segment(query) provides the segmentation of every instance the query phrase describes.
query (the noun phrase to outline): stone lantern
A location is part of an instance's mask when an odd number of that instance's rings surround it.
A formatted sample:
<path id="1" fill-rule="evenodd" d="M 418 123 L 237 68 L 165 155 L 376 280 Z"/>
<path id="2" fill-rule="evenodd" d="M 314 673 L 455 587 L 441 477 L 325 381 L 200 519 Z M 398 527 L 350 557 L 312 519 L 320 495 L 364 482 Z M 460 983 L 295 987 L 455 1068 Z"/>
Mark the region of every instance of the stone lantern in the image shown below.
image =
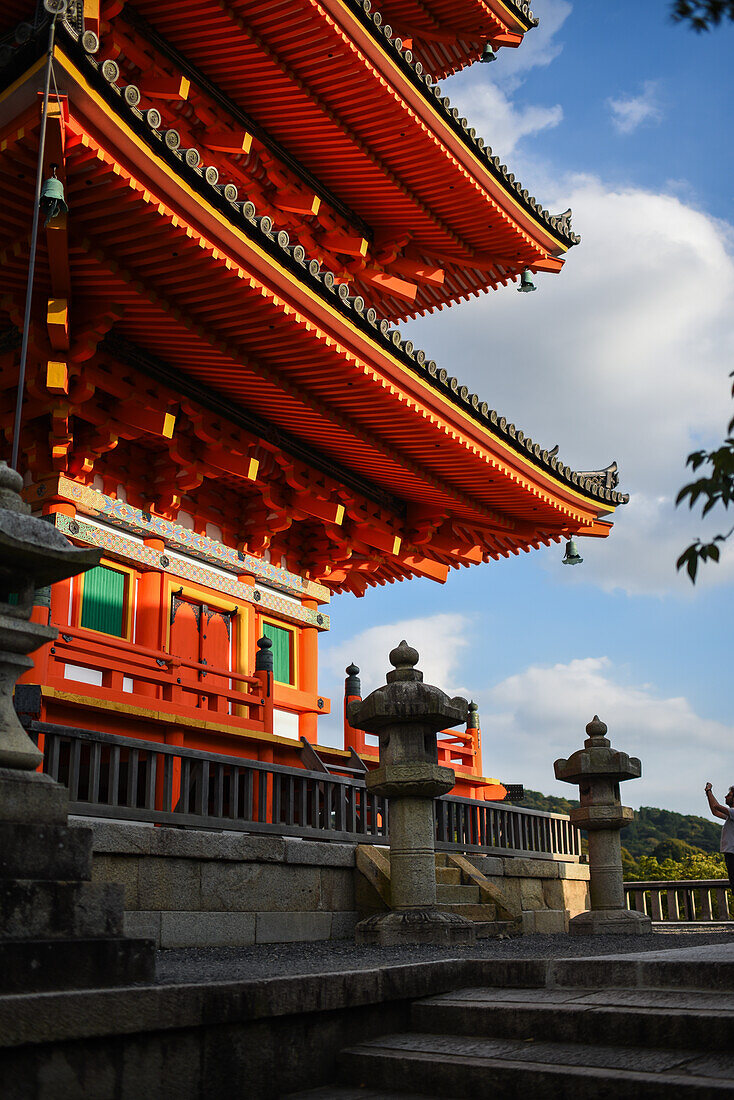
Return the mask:
<path id="1" fill-rule="evenodd" d="M 44 759 L 19 722 L 12 703 L 13 690 L 18 676 L 33 666 L 29 654 L 57 636 L 57 629 L 30 621 L 35 591 L 97 565 L 100 551 L 76 549 L 53 525 L 33 517 L 19 496 L 23 479 L 0 461 L 0 946 L 3 964 L 0 970 L 0 994 L 123 985 L 152 980 L 154 973 L 154 943 L 122 937 L 123 889 L 119 884 L 92 883 L 92 831 L 68 825 L 68 791 L 37 769 Z"/>
<path id="2" fill-rule="evenodd" d="M 436 899 L 434 798 L 452 790 L 456 778 L 452 769 L 438 766 L 437 732 L 466 722 L 468 703 L 461 697 L 450 699 L 439 688 L 423 683 L 423 674 L 415 668 L 420 654 L 404 641 L 388 655 L 394 670 L 386 675 L 386 685 L 372 692 L 365 700 L 349 702 L 346 716 L 353 727 L 379 736 L 379 767 L 365 775 L 368 791 L 388 799 L 392 912 L 373 916 L 357 925 L 357 942 L 387 945 L 406 942 L 435 943 L 472 943 L 476 932 L 470 920 L 437 910 Z"/>
<path id="3" fill-rule="evenodd" d="M 619 783 L 623 781 L 640 777 L 642 772 L 640 760 L 612 748 L 607 735 L 607 726 L 596 715 L 586 727 L 585 747 L 568 758 L 554 761 L 555 778 L 579 786 L 581 806 L 570 809 L 570 816 L 573 823 L 588 831 L 591 904 L 591 910 L 578 915 L 569 921 L 569 931 L 578 934 L 637 934 L 651 932 L 651 921 L 647 915 L 627 909 L 623 884 L 620 831 L 633 820 L 633 811 L 621 804 Z"/>
<path id="4" fill-rule="evenodd" d="M 29 654 L 45 643 L 54 640 L 59 632 L 54 628 L 30 621 L 36 590 L 79 573 L 98 564 L 100 551 L 76 549 L 53 525 L 30 515 L 30 507 L 21 500 L 22 478 L 4 462 L 0 462 L 0 768 L 34 773 L 43 757 L 19 722 L 13 706 L 13 692 L 18 677 L 34 665 Z"/>

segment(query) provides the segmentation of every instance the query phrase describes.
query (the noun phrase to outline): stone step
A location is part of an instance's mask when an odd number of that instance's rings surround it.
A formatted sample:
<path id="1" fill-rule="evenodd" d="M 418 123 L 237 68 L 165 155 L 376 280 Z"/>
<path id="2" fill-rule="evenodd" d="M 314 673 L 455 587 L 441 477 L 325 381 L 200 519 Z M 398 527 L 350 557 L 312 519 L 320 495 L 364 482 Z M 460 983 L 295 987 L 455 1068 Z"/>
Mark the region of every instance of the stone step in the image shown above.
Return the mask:
<path id="1" fill-rule="evenodd" d="M 552 1100 L 706 1100 L 734 1096 L 734 1054 L 706 1053 L 692 1049 L 648 1049 L 512 1039 L 408 1033 L 386 1036 L 339 1052 L 340 1083 L 394 1091 L 416 1090 L 436 1097 L 468 1097 L 484 1100 L 527 1100 L 527 1095 Z"/>
<path id="2" fill-rule="evenodd" d="M 687 990 L 609 990 L 587 991 L 555 988 L 533 990 L 480 988 L 462 990 L 417 1002 L 412 1006 L 411 1023 L 417 1031 L 461 1035 L 530 1040 L 545 1038 L 556 1041 L 619 1046 L 734 1051 L 734 1002 L 730 1008 L 719 994 Z"/>
<path id="3" fill-rule="evenodd" d="M 0 995 L 98 988 L 154 982 L 155 976 L 155 949 L 153 941 L 113 937 L 65 940 L 25 940 L 0 942 Z"/>
<path id="4" fill-rule="evenodd" d="M 449 862 L 449 856 L 445 853 L 441 853 L 437 852 L 435 855 L 435 864 L 437 868 L 445 868 L 451 866 Z"/>
<path id="5" fill-rule="evenodd" d="M 50 882 L 26 879 L 0 881 L 0 926 L 4 939 L 13 940 L 38 939 L 59 939 L 67 937 L 115 936 L 123 933 L 124 888 L 118 884 L 101 884 L 86 882 Z"/>
<path id="6" fill-rule="evenodd" d="M 433 1100 L 433 1098 L 425 1094 L 402 1092 L 386 1091 L 382 1089 L 375 1090 L 361 1087 L 350 1087 L 329 1086 L 301 1092 L 288 1094 L 280 1100 Z M 451 1100 L 451 1098 L 444 1098 L 444 1100 Z"/>
<path id="7" fill-rule="evenodd" d="M 480 901 L 480 891 L 478 886 L 464 885 L 447 885 L 439 884 L 437 887 L 437 904 L 442 907 L 447 904 L 478 904 Z"/>
<path id="8" fill-rule="evenodd" d="M 462 880 L 460 868 L 450 867 L 436 867 L 436 880 L 437 884 L 450 885 L 461 885 Z"/>
<path id="9" fill-rule="evenodd" d="M 441 903 L 439 907 L 443 911 L 461 916 L 468 920 L 479 922 L 493 922 L 496 918 L 496 907 L 492 904 L 456 903 L 445 904 Z"/>
<path id="10" fill-rule="evenodd" d="M 0 821 L 0 879 L 71 880 L 87 880 L 91 878 L 92 855 L 92 830 L 61 825 L 43 825 L 23 824 Z"/>
<path id="11" fill-rule="evenodd" d="M 281 1100 L 433 1100 L 433 1098 L 424 1094 L 388 1091 L 381 1089 L 376 1090 L 360 1087 L 349 1087 L 327 1086 L 327 1087 L 289 1094 L 281 1098 Z"/>

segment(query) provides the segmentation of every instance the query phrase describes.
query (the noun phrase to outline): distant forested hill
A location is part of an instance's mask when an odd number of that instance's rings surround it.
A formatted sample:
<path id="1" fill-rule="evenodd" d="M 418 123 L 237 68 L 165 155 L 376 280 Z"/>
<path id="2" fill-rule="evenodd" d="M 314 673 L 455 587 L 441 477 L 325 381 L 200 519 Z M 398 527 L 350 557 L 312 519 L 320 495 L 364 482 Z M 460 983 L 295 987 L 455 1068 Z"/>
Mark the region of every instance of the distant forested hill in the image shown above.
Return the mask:
<path id="1" fill-rule="evenodd" d="M 622 831 L 622 842 L 633 858 L 638 859 L 642 856 L 654 856 L 659 859 L 671 858 L 678 859 L 693 850 L 706 853 L 718 852 L 721 832 L 721 827 L 716 820 L 690 815 L 684 815 L 663 809 L 642 806 L 635 814 L 634 822 Z M 526 790 L 524 802 L 518 804 L 529 808 L 567 814 L 571 807 L 579 805 L 578 801 L 552 796 L 547 796 L 535 791 Z"/>

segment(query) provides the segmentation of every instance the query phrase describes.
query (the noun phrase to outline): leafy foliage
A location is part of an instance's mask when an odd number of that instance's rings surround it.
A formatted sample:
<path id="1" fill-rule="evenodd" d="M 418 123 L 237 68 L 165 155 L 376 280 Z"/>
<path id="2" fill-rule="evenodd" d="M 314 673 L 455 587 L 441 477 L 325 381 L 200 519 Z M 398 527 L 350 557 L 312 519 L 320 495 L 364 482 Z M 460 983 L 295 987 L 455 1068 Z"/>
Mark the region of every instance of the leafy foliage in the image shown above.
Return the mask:
<path id="1" fill-rule="evenodd" d="M 699 450 L 688 455 L 687 463 L 694 472 L 707 467 L 705 475 L 683 486 L 676 499 L 676 506 L 688 499 L 689 508 L 693 508 L 699 500 L 703 498 L 702 519 L 718 504 L 727 509 L 734 499 L 734 417 L 727 428 L 728 435 L 721 446 L 712 451 Z M 677 562 L 678 571 L 685 566 L 692 583 L 694 584 L 699 564 L 710 560 L 718 562 L 720 555 L 719 544 L 725 542 L 734 532 L 734 526 L 725 534 L 717 534 L 712 541 L 706 543 L 698 539 L 683 552 Z"/>
<path id="2" fill-rule="evenodd" d="M 716 879 L 727 878 L 725 863 L 722 855 L 718 853 L 693 853 L 679 860 L 668 858 L 660 860 L 653 856 L 642 856 L 639 860 L 623 859 L 624 881 L 684 880 L 689 879 Z"/>
<path id="3" fill-rule="evenodd" d="M 734 0 L 675 0 L 672 7 L 672 19 L 677 22 L 687 22 L 691 28 L 698 32 L 709 30 L 714 26 L 720 25 L 725 19 L 734 21 Z"/>
<path id="4" fill-rule="evenodd" d="M 724 861 L 719 852 L 721 828 L 717 821 L 653 807 L 641 807 L 635 814 L 633 822 L 623 830 L 622 860 L 624 876 L 627 881 L 642 880 L 690 878 L 717 878 L 726 877 Z M 547 812 L 568 814 L 579 802 L 526 789 L 522 806 Z M 587 850 L 584 841 L 581 849 Z"/>

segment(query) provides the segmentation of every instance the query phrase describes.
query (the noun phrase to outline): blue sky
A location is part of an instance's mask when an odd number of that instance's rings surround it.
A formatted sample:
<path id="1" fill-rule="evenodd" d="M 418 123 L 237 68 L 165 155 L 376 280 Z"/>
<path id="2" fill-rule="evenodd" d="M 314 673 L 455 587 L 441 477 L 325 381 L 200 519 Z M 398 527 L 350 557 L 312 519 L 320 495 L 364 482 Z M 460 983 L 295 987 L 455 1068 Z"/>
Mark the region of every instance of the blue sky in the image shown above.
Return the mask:
<path id="1" fill-rule="evenodd" d="M 559 547 L 455 573 L 444 586 L 418 581 L 333 600 L 331 635 L 322 639 L 321 686 L 339 716 L 344 665 L 353 659 L 362 668 L 365 693 L 384 679 L 388 649 L 404 636 L 421 651 L 425 675 L 449 691 L 470 694 L 481 706 L 485 774 L 548 792 L 573 794 L 553 779 L 553 760 L 581 745 L 585 724 L 596 711 L 607 722 L 614 745 L 643 760 L 643 779 L 625 786 L 626 802 L 704 814 L 703 784 L 709 777 L 720 792 L 734 780 L 730 639 L 734 605 L 734 549 L 719 566 L 708 566 L 695 589 L 675 571 L 675 558 L 694 536 L 726 528 L 726 516 L 702 521 L 673 506 L 690 449 L 720 440 L 731 411 L 728 374 L 734 364 L 734 267 L 731 198 L 734 179 L 729 118 L 734 102 L 731 26 L 701 37 L 668 21 L 668 2 L 537 0 L 533 8 L 542 21 L 516 53 L 504 49 L 493 66 L 477 66 L 442 83 L 443 90 L 531 191 L 555 213 L 571 206 L 582 239 L 559 276 L 539 276 L 536 295 L 517 295 L 513 286 L 404 326 L 413 341 L 544 446 L 560 443 L 560 457 L 577 469 L 599 468 L 616 458 L 631 503 L 618 511 L 610 540 L 581 540 L 582 566 L 562 567 Z M 340 744 L 339 718 L 323 723 L 320 740 Z"/>

